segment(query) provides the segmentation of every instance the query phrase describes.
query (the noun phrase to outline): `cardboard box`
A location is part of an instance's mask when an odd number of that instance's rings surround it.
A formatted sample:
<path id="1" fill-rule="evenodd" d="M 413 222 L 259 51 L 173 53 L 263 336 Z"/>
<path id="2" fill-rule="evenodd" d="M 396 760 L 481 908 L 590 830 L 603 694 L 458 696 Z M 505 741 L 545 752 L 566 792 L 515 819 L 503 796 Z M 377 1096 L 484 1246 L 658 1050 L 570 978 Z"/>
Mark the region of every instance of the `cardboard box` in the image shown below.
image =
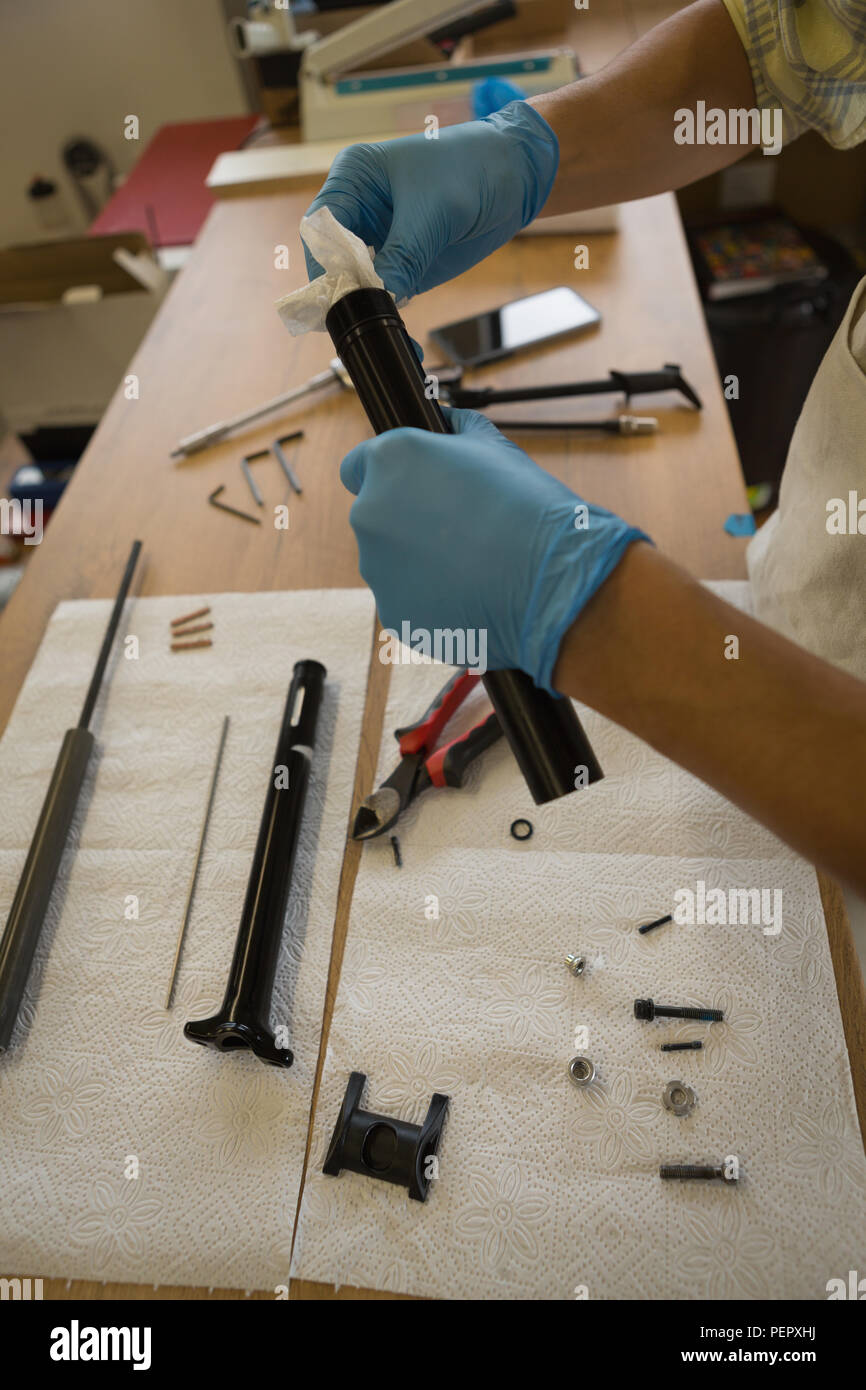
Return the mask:
<path id="1" fill-rule="evenodd" d="M 25 434 L 41 426 L 95 424 L 100 419 L 159 307 L 162 291 L 146 289 L 113 259 L 116 249 L 140 256 L 150 251 L 145 237 L 136 232 L 116 236 L 78 239 L 0 249 L 0 407 L 11 430 Z"/>

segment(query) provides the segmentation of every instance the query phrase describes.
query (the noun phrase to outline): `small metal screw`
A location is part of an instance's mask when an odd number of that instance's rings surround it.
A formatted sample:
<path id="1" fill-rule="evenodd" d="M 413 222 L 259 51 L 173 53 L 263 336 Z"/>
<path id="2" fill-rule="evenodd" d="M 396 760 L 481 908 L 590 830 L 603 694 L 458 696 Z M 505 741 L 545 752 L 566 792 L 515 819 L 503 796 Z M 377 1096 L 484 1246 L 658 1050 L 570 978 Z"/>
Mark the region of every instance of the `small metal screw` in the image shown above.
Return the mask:
<path id="1" fill-rule="evenodd" d="M 693 1050 L 701 1050 L 704 1045 L 702 1041 L 694 1041 L 662 1044 L 659 1049 L 664 1052 L 671 1052 Z"/>
<path id="2" fill-rule="evenodd" d="M 592 1083 L 595 1077 L 595 1066 L 589 1058 L 582 1056 L 576 1056 L 569 1061 L 568 1072 L 573 1084 L 579 1087 L 585 1087 Z"/>
<path id="3" fill-rule="evenodd" d="M 665 1108 L 678 1116 L 689 1116 L 697 1103 L 697 1096 L 693 1089 L 681 1081 L 675 1080 L 667 1084 L 663 1093 L 662 1101 Z"/>
<path id="4" fill-rule="evenodd" d="M 574 954 L 570 954 L 565 957 L 565 964 L 569 971 L 575 976 L 579 976 L 583 974 L 586 967 L 586 958 Z"/>
<path id="5" fill-rule="evenodd" d="M 692 1019 L 708 1022 L 716 1022 L 723 1021 L 724 1015 L 722 1010 L 706 1008 L 679 1007 L 655 1005 L 653 999 L 635 999 L 634 1004 L 634 1017 L 640 1020 L 650 1021 L 657 1017 L 672 1017 Z"/>
<path id="6" fill-rule="evenodd" d="M 396 867 L 401 868 L 402 866 L 402 857 L 400 845 L 398 837 L 395 835 L 390 836 L 390 842 L 392 849 Z"/>
<path id="7" fill-rule="evenodd" d="M 668 914 L 660 918 L 649 923 L 639 926 L 638 930 L 640 934 L 645 934 L 663 925 L 673 921 L 673 914 Z"/>
<path id="8" fill-rule="evenodd" d="M 676 1165 L 664 1164 L 659 1167 L 659 1175 L 661 1179 L 694 1180 L 707 1180 L 718 1179 L 730 1184 L 737 1184 L 738 1178 L 727 1173 L 722 1165 L 715 1166 L 707 1165 Z"/>

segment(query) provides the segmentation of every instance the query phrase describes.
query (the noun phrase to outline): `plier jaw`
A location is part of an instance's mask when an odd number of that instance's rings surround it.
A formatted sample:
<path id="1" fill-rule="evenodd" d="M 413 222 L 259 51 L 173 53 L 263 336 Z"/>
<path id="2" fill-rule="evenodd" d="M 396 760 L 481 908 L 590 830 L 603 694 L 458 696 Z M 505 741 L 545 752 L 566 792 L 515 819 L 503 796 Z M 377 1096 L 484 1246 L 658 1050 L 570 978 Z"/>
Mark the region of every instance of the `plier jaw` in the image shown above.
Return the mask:
<path id="1" fill-rule="evenodd" d="M 359 807 L 353 826 L 352 839 L 363 840 L 375 838 L 391 829 L 404 811 L 424 789 L 432 785 L 461 787 L 467 769 L 480 753 L 502 736 L 497 716 L 491 713 L 479 724 L 441 748 L 436 749 L 437 739 L 454 713 L 475 687 L 480 676 L 462 667 L 444 686 L 420 720 L 394 732 L 403 757 L 397 767 L 378 789 L 366 797 Z"/>
<path id="2" fill-rule="evenodd" d="M 359 807 L 353 826 L 352 839 L 363 840 L 374 838 L 390 830 L 404 810 L 414 798 L 413 791 L 418 772 L 424 760 L 423 753 L 405 756 L 390 777 L 375 791 L 366 797 Z"/>

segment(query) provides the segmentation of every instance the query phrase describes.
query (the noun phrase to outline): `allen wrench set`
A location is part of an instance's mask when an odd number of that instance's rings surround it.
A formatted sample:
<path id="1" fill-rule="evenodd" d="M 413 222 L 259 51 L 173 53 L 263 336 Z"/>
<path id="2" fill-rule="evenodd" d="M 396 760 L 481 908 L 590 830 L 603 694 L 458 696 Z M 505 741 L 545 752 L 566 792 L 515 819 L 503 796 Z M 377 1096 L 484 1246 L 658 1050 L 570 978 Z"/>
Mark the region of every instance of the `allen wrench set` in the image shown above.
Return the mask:
<path id="1" fill-rule="evenodd" d="M 306 433 L 302 430 L 297 430 L 280 437 L 268 448 L 243 456 L 240 461 L 240 468 L 254 502 L 260 509 L 265 507 L 265 499 L 254 476 L 251 465 L 274 455 L 293 492 L 297 495 L 302 495 L 302 487 L 297 474 L 286 456 L 284 446 L 304 438 Z M 226 489 L 223 483 L 208 495 L 209 503 L 222 511 L 256 525 L 262 525 L 258 516 L 241 510 L 219 500 Z"/>

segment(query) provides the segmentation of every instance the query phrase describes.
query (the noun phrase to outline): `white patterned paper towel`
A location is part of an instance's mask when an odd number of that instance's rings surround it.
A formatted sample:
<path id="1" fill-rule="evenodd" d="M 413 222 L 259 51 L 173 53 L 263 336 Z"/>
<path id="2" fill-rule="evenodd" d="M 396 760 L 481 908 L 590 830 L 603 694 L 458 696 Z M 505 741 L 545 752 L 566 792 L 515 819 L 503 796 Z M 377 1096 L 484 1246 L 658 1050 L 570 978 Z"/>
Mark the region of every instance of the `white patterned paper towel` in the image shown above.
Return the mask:
<path id="1" fill-rule="evenodd" d="M 293 1225 L 307 1133 L 338 887 L 364 706 L 374 605 L 366 589 L 138 600 L 128 611 L 122 631 L 139 638 L 139 659 L 117 659 L 95 723 L 99 755 L 89 772 L 76 828 L 79 847 L 67 850 L 12 1049 L 0 1061 L 0 1272 L 250 1289 L 286 1284 Z M 287 1020 L 296 1063 L 288 1070 L 270 1067 L 248 1054 L 219 1055 L 183 1039 L 183 1022 L 209 1015 L 222 999 L 288 685 L 295 661 L 310 657 L 326 665 L 328 677 L 289 909 L 290 930 L 278 970 L 273 1019 Z M 85 601 L 61 604 L 54 614 L 0 747 L 0 916 L 4 921 L 64 730 L 76 721 L 111 604 Z M 163 1006 L 223 715 L 232 720 L 172 1011 Z M 215 625 L 213 649 L 170 654 L 169 619 L 210 602 Z"/>
<path id="2" fill-rule="evenodd" d="M 504 742 L 483 756 L 463 790 L 431 790 L 399 822 L 403 869 L 396 869 L 388 839 L 367 844 L 356 887 L 296 1238 L 294 1277 L 432 1296 L 507 1298 L 825 1298 L 827 1280 L 866 1267 L 866 1168 L 815 871 L 723 798 L 599 715 L 580 711 L 606 775 L 604 782 L 545 807 L 534 807 Z M 440 1174 L 425 1205 L 409 1201 L 406 1190 L 351 1173 L 327 1178 L 320 1169 L 351 1070 L 369 1075 L 364 1107 L 420 1123 L 434 1090 L 453 1098 L 440 1151 Z M 782 890 L 782 929 L 773 937 L 757 926 L 670 925 L 641 936 L 636 926 L 672 909 L 675 890 L 709 887 Z M 390 730 L 417 717 L 445 677 L 442 666 L 394 668 L 379 772 L 384 775 L 396 757 Z M 637 1022 L 631 1005 L 635 997 L 724 1008 L 725 1023 Z M 718 1162 L 732 1154 L 740 1161 L 740 1185 L 660 1181 L 659 1162 Z M 694 1086 L 699 1102 L 690 1118 L 679 1118 L 662 1108 L 662 1089 L 675 1078 Z M 599 1079 L 586 1091 L 572 1087 L 565 1066 L 576 1051 L 593 1059 Z M 660 1053 L 661 1041 L 703 1038 L 702 1052 Z M 508 829 L 518 815 L 534 822 L 533 839 L 517 844 Z M 746 584 L 711 585 L 741 607 L 749 604 Z M 573 950 L 589 959 L 584 977 L 570 976 L 562 959 Z"/>

